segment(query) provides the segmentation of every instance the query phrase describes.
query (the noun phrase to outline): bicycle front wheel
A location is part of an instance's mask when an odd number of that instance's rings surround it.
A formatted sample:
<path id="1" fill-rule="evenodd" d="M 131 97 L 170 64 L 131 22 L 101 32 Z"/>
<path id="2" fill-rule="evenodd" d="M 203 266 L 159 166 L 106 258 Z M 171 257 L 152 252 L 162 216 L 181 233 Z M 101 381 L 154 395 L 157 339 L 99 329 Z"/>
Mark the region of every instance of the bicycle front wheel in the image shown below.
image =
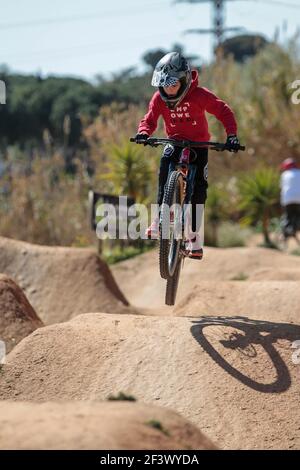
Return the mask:
<path id="1" fill-rule="evenodd" d="M 165 304 L 171 306 L 175 305 L 176 297 L 178 288 L 179 280 L 182 264 L 182 258 L 180 255 L 179 257 L 175 271 L 172 277 L 170 277 L 167 281 L 166 291 L 165 298 Z"/>
<path id="2" fill-rule="evenodd" d="M 161 209 L 160 224 L 159 262 L 160 274 L 163 279 L 168 279 L 173 276 L 177 265 L 182 235 L 182 214 L 183 192 L 183 180 L 182 176 L 179 172 L 175 171 L 170 174 L 170 175 L 165 188 L 164 197 Z"/>

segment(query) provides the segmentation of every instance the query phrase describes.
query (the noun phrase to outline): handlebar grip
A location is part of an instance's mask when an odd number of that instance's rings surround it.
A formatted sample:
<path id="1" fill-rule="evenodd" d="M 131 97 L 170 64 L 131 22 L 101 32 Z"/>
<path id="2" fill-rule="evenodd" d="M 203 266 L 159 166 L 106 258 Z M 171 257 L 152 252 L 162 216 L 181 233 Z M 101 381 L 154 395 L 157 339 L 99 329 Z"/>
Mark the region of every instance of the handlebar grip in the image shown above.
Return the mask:
<path id="1" fill-rule="evenodd" d="M 135 142 L 136 141 L 135 137 L 131 137 L 130 140 L 130 142 Z"/>
<path id="2" fill-rule="evenodd" d="M 239 150 L 245 151 L 246 147 L 244 146 L 239 146 Z"/>

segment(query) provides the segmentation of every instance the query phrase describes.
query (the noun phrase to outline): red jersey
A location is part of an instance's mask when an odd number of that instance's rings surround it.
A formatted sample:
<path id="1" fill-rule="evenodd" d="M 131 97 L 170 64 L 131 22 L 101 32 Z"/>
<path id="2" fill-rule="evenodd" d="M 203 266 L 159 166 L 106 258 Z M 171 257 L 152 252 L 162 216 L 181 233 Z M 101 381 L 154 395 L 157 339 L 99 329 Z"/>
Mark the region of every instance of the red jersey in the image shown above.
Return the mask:
<path id="1" fill-rule="evenodd" d="M 222 123 L 228 135 L 233 134 L 237 134 L 237 124 L 232 110 L 227 104 L 206 88 L 198 86 L 198 71 L 192 70 L 192 83 L 186 95 L 180 103 L 173 109 L 169 109 L 161 97 L 159 91 L 154 94 L 149 104 L 149 108 L 147 113 L 141 121 L 138 128 L 138 133 L 145 133 L 150 135 L 156 130 L 158 118 L 162 115 L 165 125 L 165 130 L 168 137 L 171 138 L 179 135 L 180 137 L 195 141 L 208 141 L 210 137 L 207 120 L 204 112 L 212 114 Z"/>

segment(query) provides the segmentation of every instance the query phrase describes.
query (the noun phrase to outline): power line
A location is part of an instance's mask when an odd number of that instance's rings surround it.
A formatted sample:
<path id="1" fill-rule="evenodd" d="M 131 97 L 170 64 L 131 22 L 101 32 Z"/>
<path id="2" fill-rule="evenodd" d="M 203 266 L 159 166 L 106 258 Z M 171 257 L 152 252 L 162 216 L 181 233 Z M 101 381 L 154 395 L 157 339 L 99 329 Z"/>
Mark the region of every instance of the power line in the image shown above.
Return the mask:
<path id="1" fill-rule="evenodd" d="M 187 3 L 198 4 L 211 3 L 213 10 L 213 24 L 211 28 L 206 29 L 200 28 L 190 29 L 184 32 L 186 33 L 207 34 L 213 34 L 215 38 L 215 50 L 217 51 L 224 41 L 225 33 L 229 31 L 240 31 L 246 28 L 241 27 L 237 27 L 225 28 L 225 16 L 224 11 L 226 2 L 233 1 L 251 1 L 258 2 L 258 0 L 179 0 L 175 0 L 175 3 Z M 274 5 L 297 8 L 299 9 L 300 5 L 288 2 L 284 2 L 280 0 L 259 0 L 262 3 L 266 3 Z"/>
<path id="2" fill-rule="evenodd" d="M 95 48 L 100 49 L 106 46 L 109 46 L 108 53 L 112 50 L 124 50 L 128 47 L 118 40 L 114 41 L 108 40 L 108 42 L 94 43 L 85 44 L 63 48 L 57 49 L 52 49 L 36 51 L 32 51 L 31 53 L 26 56 L 26 54 L 10 54 L 8 59 L 19 60 L 17 61 L 27 60 L 33 58 L 38 58 L 46 56 L 47 58 L 52 57 L 56 58 L 58 57 L 62 58 L 67 57 L 74 51 L 74 56 L 82 54 L 90 53 L 94 53 L 98 51 L 93 51 L 90 49 Z M 156 34 L 156 38 L 164 38 L 169 36 L 169 32 L 165 32 Z M 150 39 L 153 37 L 153 33 L 142 35 L 144 36 L 139 35 L 139 39 Z M 127 36 L 127 40 L 131 41 L 136 43 L 136 36 Z"/>
<path id="3" fill-rule="evenodd" d="M 13 23 L 0 23 L 0 31 L 12 29 L 40 26 L 51 25 L 55 24 L 81 21 L 88 20 L 95 20 L 107 18 L 114 18 L 120 16 L 131 16 L 139 14 L 145 11 L 151 11 L 163 5 L 160 3 L 151 3 L 151 5 L 145 6 L 137 10 L 136 8 L 132 9 L 127 8 L 123 10 L 102 12 L 96 12 L 85 15 L 78 15 L 68 16 L 57 18 L 58 17 L 48 18 L 42 18 L 37 20 L 25 21 Z"/>
<path id="4" fill-rule="evenodd" d="M 297 5 L 293 3 L 281 1 L 279 0 L 230 0 L 233 1 L 250 1 L 258 3 L 258 2 L 263 3 L 264 3 L 287 7 L 289 8 L 293 8 L 300 9 L 300 5 Z"/>
<path id="5" fill-rule="evenodd" d="M 70 57 L 70 53 L 74 56 L 98 54 L 98 50 L 92 52 L 91 48 L 100 48 L 108 45 L 114 49 L 125 49 L 122 44 L 111 41 L 107 42 L 87 44 L 58 49 L 34 51 L 27 55 L 23 53 L 22 55 L 9 55 L 9 58 L 15 60 L 26 61 L 35 57 L 44 56 L 61 59 Z M 4 24 L 6 23 L 0 24 L 0 30 L 6 27 L 6 29 L 11 28 L 34 26 L 38 26 L 42 24 L 50 24 L 77 21 L 92 19 L 108 17 L 112 15 L 113 17 L 117 16 L 115 12 L 111 11 L 111 12 L 106 11 L 100 15 L 99 13 L 90 14 L 86 15 L 44 19 L 27 22 Z M 261 2 L 300 8 L 300 5 L 296 5 L 289 2 L 287 3 L 277 0 L 177 0 L 176 3 L 191 3 L 195 4 L 204 3 L 214 3 L 214 4 L 227 1 L 244 1 Z M 208 29 L 201 29 L 189 30 L 189 32 L 202 33 L 212 33 L 216 35 L 217 27 L 220 27 L 220 22 L 219 25 L 217 16 L 215 19 L 215 27 Z M 142 11 L 149 10 L 162 6 L 162 3 L 157 4 L 153 3 L 142 8 Z M 223 29 L 221 33 L 228 31 L 237 31 L 242 29 L 240 28 L 225 28 L 223 23 Z M 125 13 L 132 16 L 132 14 L 138 14 L 141 12 L 135 8 L 133 12 L 127 9 Z M 139 39 L 146 39 L 154 36 L 152 32 L 151 36 L 139 36 Z M 159 37 L 167 37 L 168 33 L 160 33 Z M 118 10 L 117 14 L 124 17 L 124 12 Z M 157 33 L 155 33 L 155 38 L 158 37 Z M 128 39 L 137 40 L 133 37 Z"/>
<path id="6" fill-rule="evenodd" d="M 225 0 L 228 1 L 241 1 L 248 2 L 265 3 L 292 8 L 300 9 L 300 5 L 299 4 L 297 5 L 293 3 L 279 0 Z M 202 3 L 206 3 L 211 0 L 175 0 L 174 4 L 175 3 L 190 3 L 195 4 Z M 211 1 L 215 2 L 218 0 L 213 0 Z"/>
<path id="7" fill-rule="evenodd" d="M 220 47 L 224 40 L 225 32 L 230 31 L 240 31 L 245 29 L 241 27 L 227 28 L 225 26 L 225 14 L 224 10 L 226 1 L 230 0 L 177 0 L 176 3 L 202 3 L 211 3 L 213 10 L 213 24 L 211 28 L 207 29 L 190 29 L 184 32 L 187 33 L 208 34 L 213 34 L 215 38 L 215 42 L 216 50 Z"/>

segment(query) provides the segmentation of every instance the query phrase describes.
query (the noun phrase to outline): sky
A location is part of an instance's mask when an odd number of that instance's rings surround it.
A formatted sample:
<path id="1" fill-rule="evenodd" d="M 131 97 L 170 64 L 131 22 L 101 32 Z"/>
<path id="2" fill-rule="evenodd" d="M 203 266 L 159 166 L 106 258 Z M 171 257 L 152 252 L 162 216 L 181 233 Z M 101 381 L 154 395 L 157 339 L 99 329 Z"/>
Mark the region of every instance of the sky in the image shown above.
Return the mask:
<path id="1" fill-rule="evenodd" d="M 70 75 L 92 80 L 98 73 L 108 78 L 113 73 L 135 65 L 139 71 L 143 70 L 142 56 L 146 51 L 159 48 L 169 51 L 174 43 L 184 44 L 187 55 L 197 55 L 206 62 L 212 59 L 213 38 L 209 35 L 183 34 L 186 29 L 211 27 L 212 17 L 212 9 L 209 2 L 200 4 L 176 3 L 172 0 L 34 0 L 11 0 L 7 2 L 2 1 L 0 20 L 0 64 L 6 64 L 12 71 L 24 73 L 38 73 L 43 76 L 52 75 Z M 300 0 L 234 0 L 226 2 L 226 27 L 242 26 L 250 33 L 261 33 L 268 39 L 273 39 L 275 28 L 280 27 L 279 41 L 283 41 L 295 34 L 300 25 Z"/>

